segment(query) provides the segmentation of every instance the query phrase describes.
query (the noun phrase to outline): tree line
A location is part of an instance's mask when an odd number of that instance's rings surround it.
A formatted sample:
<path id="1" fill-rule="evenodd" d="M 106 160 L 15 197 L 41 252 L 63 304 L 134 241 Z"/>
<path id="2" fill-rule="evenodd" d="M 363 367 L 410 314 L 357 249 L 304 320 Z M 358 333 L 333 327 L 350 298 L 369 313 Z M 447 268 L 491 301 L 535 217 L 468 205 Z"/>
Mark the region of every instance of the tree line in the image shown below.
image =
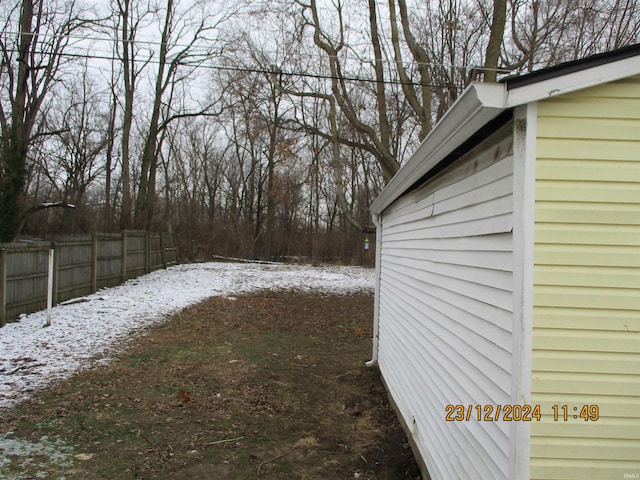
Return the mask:
<path id="1" fill-rule="evenodd" d="M 174 231 L 183 256 L 207 259 L 211 254 L 266 258 L 304 257 L 316 260 L 371 262 L 363 242 L 373 231 L 367 206 L 471 81 L 492 81 L 638 42 L 640 34 L 640 0 L 237 0 L 114 0 L 110 6 L 88 0 L 6 0 L 0 6 L 0 242 L 26 236 L 45 238 L 58 234 L 133 229 Z"/>

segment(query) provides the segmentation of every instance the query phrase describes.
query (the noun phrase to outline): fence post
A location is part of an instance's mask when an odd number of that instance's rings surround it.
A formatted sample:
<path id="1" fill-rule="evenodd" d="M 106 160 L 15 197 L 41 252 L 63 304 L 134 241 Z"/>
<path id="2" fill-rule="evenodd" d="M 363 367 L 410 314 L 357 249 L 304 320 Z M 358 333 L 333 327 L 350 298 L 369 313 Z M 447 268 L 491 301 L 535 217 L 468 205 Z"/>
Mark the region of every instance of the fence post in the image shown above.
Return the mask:
<path id="1" fill-rule="evenodd" d="M 98 236 L 94 234 L 92 237 L 92 253 L 91 276 L 91 290 L 94 294 L 97 290 L 97 278 L 98 256 Z"/>
<path id="2" fill-rule="evenodd" d="M 122 233 L 122 241 L 121 239 L 122 244 L 121 253 L 122 257 L 121 259 L 121 263 L 122 283 L 126 282 L 127 276 L 127 230 L 123 230 Z"/>
<path id="3" fill-rule="evenodd" d="M 151 271 L 151 235 L 149 231 L 145 231 L 145 273 L 150 273 Z"/>
<path id="4" fill-rule="evenodd" d="M 58 245 L 53 241 L 50 248 L 53 250 L 53 287 L 52 294 L 53 292 L 52 303 L 53 306 L 57 305 L 58 301 L 59 275 L 59 252 Z"/>
<path id="5" fill-rule="evenodd" d="M 173 252 L 174 256 L 174 261 L 175 265 L 178 265 L 179 261 L 178 254 L 178 249 L 177 244 L 176 237 L 175 233 L 172 233 L 172 242 L 174 250 Z"/>
<path id="6" fill-rule="evenodd" d="M 3 248 L 0 248 L 0 326 L 4 325 L 6 321 L 6 309 L 7 295 L 6 291 L 7 285 L 7 250 Z"/>
<path id="7" fill-rule="evenodd" d="M 48 250 L 47 286 L 47 315 L 45 325 L 47 327 L 51 325 L 52 308 L 55 303 L 56 289 L 55 279 L 56 275 L 56 254 L 55 245 L 53 241 Z"/>
<path id="8" fill-rule="evenodd" d="M 161 257 L 163 268 L 165 269 L 167 268 L 167 264 L 165 252 L 164 234 L 160 232 L 160 239 Z"/>

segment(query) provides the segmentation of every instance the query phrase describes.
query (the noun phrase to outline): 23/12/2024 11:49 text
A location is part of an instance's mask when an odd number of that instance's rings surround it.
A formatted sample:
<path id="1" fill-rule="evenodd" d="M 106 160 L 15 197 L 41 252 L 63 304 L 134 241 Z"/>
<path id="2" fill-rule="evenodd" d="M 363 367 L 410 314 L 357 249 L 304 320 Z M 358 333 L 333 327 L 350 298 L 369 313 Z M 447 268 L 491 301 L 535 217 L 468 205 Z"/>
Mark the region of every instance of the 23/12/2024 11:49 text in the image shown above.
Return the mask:
<path id="1" fill-rule="evenodd" d="M 542 417 L 542 409 L 540 405 L 465 405 L 459 404 L 457 405 L 449 404 L 444 407 L 446 412 L 445 421 L 469 421 L 473 420 L 482 421 L 540 421 Z M 567 421 L 581 419 L 585 421 L 597 421 L 600 416 L 599 405 L 588 405 L 573 406 L 565 405 L 553 405 L 550 412 L 554 421 Z"/>

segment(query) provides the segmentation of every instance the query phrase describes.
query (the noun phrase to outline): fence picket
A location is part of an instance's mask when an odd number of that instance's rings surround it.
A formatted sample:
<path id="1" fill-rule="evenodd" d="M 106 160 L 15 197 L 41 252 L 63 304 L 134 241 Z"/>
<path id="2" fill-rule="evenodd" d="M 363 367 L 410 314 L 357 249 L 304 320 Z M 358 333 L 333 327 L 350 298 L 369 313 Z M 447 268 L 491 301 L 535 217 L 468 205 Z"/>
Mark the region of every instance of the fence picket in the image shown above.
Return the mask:
<path id="1" fill-rule="evenodd" d="M 55 243 L 25 244 L 0 244 L 0 327 L 6 323 L 15 320 L 21 313 L 30 313 L 45 307 L 47 297 L 46 286 L 47 268 L 42 259 L 48 256 L 48 250 L 53 246 L 55 251 L 54 282 L 54 304 L 92 293 L 102 288 L 114 286 L 141 275 L 176 263 L 177 256 L 173 234 L 152 234 L 147 232 L 126 230 L 119 234 L 103 234 L 63 239 Z M 165 235 L 167 239 L 166 246 L 164 241 Z"/>

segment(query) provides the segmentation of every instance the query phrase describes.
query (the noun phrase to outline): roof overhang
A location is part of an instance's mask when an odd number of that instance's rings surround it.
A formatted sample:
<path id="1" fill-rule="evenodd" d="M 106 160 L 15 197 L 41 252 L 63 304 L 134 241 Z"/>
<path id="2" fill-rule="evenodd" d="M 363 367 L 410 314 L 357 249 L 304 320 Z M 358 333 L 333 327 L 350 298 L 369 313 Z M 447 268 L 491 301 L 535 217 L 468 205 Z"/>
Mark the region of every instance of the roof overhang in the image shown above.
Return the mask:
<path id="1" fill-rule="evenodd" d="M 407 163 L 401 168 L 371 205 L 370 210 L 372 214 L 379 214 L 393 202 L 400 194 L 408 189 L 484 125 L 498 116 L 505 110 L 507 90 L 505 84 L 487 83 L 476 83 L 469 85 L 465 90 L 423 141 Z"/>
<path id="2" fill-rule="evenodd" d="M 579 62 L 573 62 L 564 66 L 559 64 L 558 69 L 563 74 L 555 74 L 555 69 L 547 69 L 524 76 L 504 80 L 508 90 L 507 101 L 507 107 L 513 107 L 536 101 L 619 80 L 640 73 L 640 58 L 638 46 L 633 46 L 635 55 L 629 56 L 607 63 L 602 63 L 589 66 L 587 72 Z M 573 63 L 577 64 L 575 69 L 571 69 Z"/>
<path id="3" fill-rule="evenodd" d="M 391 180 L 371 205 L 370 210 L 373 215 L 378 215 L 414 185 L 444 159 L 484 126 L 505 111 L 526 104 L 640 74 L 640 43 L 617 50 L 562 64 L 518 77 L 506 78 L 500 83 L 476 83 L 469 85 L 420 145 L 416 151 Z"/>

